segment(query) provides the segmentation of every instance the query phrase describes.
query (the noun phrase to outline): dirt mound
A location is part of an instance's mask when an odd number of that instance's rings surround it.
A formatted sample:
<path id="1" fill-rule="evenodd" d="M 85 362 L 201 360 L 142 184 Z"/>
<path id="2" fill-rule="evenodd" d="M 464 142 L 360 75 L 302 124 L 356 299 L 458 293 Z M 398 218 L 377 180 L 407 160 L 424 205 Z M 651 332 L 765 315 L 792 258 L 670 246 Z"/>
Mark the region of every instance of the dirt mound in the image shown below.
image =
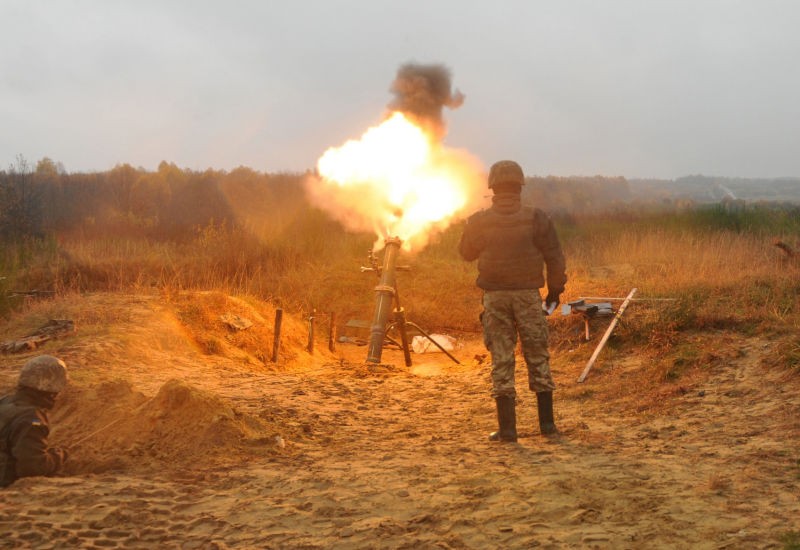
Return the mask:
<path id="1" fill-rule="evenodd" d="M 215 395 L 173 378 L 165 383 L 154 397 L 149 399 L 134 390 L 127 381 L 106 382 L 95 388 L 68 391 L 53 423 L 58 426 L 53 435 L 54 443 L 69 442 L 71 454 L 70 473 L 88 472 L 178 469 L 189 469 L 222 464 L 233 460 L 241 460 L 244 454 L 264 454 L 276 450 L 268 424 L 261 419 L 240 413 Z"/>
<path id="2" fill-rule="evenodd" d="M 273 349 L 275 317 L 276 307 L 268 302 L 239 298 L 215 291 L 182 293 L 171 298 L 176 315 L 186 334 L 191 337 L 203 353 L 243 360 L 253 357 L 260 362 L 270 363 Z M 305 356 L 309 334 L 308 325 L 290 314 L 282 317 L 279 363 L 289 363 Z M 314 352 L 321 356 L 330 356 L 327 348 L 318 341 Z M 238 320 L 247 328 L 240 329 L 230 322 L 231 317 Z"/>
<path id="3" fill-rule="evenodd" d="M 250 297 L 235 297 L 219 292 L 183 292 L 167 296 L 108 294 L 68 295 L 34 305 L 8 323 L 8 334 L 26 334 L 50 318 L 73 318 L 77 330 L 62 339 L 45 343 L 41 352 L 56 355 L 67 361 L 71 382 L 57 401 L 51 416 L 51 443 L 69 448 L 68 474 L 199 469 L 246 461 L 253 456 L 294 453 L 291 441 L 308 437 L 316 420 L 296 411 L 282 398 L 295 390 L 287 387 L 278 400 L 264 400 L 263 389 L 276 371 L 299 374 L 334 359 L 325 342 L 318 342 L 313 354 L 307 352 L 308 323 L 286 312 L 283 318 L 279 362 L 271 362 L 274 333 L 275 305 Z M 0 395 L 13 391 L 20 367 L 35 352 L 0 358 Z M 322 341 L 327 330 L 321 325 L 317 334 Z"/>

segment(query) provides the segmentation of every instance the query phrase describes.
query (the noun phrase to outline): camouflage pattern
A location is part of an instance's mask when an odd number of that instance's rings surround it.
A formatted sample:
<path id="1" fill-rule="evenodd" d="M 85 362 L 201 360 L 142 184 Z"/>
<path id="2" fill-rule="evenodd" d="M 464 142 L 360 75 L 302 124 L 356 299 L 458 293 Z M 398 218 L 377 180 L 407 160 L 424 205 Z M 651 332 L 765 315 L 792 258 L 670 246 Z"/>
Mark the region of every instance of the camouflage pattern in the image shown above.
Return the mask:
<path id="1" fill-rule="evenodd" d="M 491 189 L 497 184 L 502 183 L 514 183 L 524 185 L 524 175 L 521 166 L 516 162 L 508 160 L 503 160 L 495 163 L 491 166 L 488 178 L 488 188 Z"/>
<path id="2" fill-rule="evenodd" d="M 548 333 L 545 315 L 541 306 L 541 298 L 537 290 L 502 290 L 484 292 L 481 318 L 484 332 L 484 341 L 492 357 L 492 396 L 496 398 L 502 396 L 516 396 L 515 383 L 515 352 L 518 334 L 521 344 L 523 357 L 527 366 L 529 387 L 534 392 L 554 391 L 555 387 L 550 371 L 548 345 Z"/>
<path id="3" fill-rule="evenodd" d="M 459 244 L 459 252 L 466 261 L 478 260 L 478 271 L 477 286 L 485 290 L 515 290 L 530 289 L 535 290 L 544 286 L 546 281 L 550 293 L 562 294 L 567 280 L 565 260 L 554 225 L 546 213 L 541 210 L 520 205 L 519 195 L 499 201 L 495 200 L 491 208 L 480 211 L 469 217 Z"/>
<path id="4" fill-rule="evenodd" d="M 66 459 L 66 452 L 62 449 L 48 446 L 47 442 L 50 429 L 46 409 L 52 407 L 52 400 L 48 394 L 23 386 L 14 394 L 0 398 L 0 487 L 8 486 L 20 477 L 52 475 L 61 469 Z"/>
<path id="5" fill-rule="evenodd" d="M 43 355 L 31 359 L 25 364 L 21 370 L 18 382 L 18 386 L 28 387 L 41 391 L 52 393 L 57 393 L 63 390 L 66 386 L 68 380 L 66 366 L 64 362 L 57 358 L 49 355 Z"/>

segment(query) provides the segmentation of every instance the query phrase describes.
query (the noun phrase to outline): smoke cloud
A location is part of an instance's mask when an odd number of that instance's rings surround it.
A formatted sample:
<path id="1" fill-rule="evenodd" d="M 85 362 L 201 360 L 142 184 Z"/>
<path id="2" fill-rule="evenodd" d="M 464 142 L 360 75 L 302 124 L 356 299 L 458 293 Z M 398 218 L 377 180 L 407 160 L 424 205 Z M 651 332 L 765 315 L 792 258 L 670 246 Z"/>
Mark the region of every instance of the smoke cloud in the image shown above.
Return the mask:
<path id="1" fill-rule="evenodd" d="M 425 246 L 433 234 L 446 228 L 454 219 L 481 199 L 485 180 L 480 162 L 466 151 L 451 148 L 442 144 L 446 126 L 442 113 L 444 107 L 455 108 L 462 104 L 464 97 L 459 91 L 452 91 L 450 71 L 442 65 L 424 65 L 409 63 L 400 67 L 390 89 L 394 96 L 388 106 L 389 111 L 381 123 L 366 130 L 360 138 L 348 140 L 339 147 L 330 147 L 318 160 L 316 174 L 307 177 L 306 186 L 311 202 L 330 213 L 352 231 L 373 231 L 377 235 L 376 248 L 388 237 L 399 237 L 407 250 L 417 250 Z"/>
<path id="2" fill-rule="evenodd" d="M 399 111 L 415 120 L 419 124 L 424 125 L 440 139 L 445 133 L 445 126 L 442 113 L 444 106 L 454 110 L 462 105 L 465 97 L 460 91 L 451 89 L 451 75 L 449 69 L 443 65 L 437 64 L 424 64 L 408 63 L 400 66 L 396 76 L 390 88 L 395 97 L 388 107 L 391 111 Z"/>

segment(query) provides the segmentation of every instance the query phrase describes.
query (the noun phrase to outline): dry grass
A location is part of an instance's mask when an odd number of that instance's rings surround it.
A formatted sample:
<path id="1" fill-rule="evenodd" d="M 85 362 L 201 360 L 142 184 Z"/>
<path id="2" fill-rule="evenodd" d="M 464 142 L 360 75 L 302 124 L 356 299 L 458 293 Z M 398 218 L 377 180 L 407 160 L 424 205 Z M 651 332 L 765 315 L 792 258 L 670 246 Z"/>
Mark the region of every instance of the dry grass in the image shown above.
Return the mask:
<path id="1" fill-rule="evenodd" d="M 787 263 L 764 236 L 736 233 L 727 231 L 701 234 L 668 232 L 657 227 L 647 232 L 635 231 L 620 231 L 611 239 L 598 240 L 592 239 L 570 242 L 567 251 L 571 266 L 571 286 L 611 283 L 618 288 L 638 287 L 641 294 L 652 296 L 672 296 L 687 289 L 701 288 L 710 291 L 739 289 L 746 292 L 753 291 L 752 286 L 781 286 L 795 279 L 798 272 L 796 266 Z M 775 306 L 774 300 L 764 306 Z M 605 274 L 601 268 L 606 266 Z"/>
<path id="2" fill-rule="evenodd" d="M 787 376 L 796 376 L 800 375 L 800 338 L 796 330 L 789 332 L 786 338 L 780 339 L 776 344 L 766 355 L 764 359 L 764 365 L 768 367 L 773 366 L 779 366 L 787 370 Z"/>
<path id="3" fill-rule="evenodd" d="M 636 302 L 621 322 L 608 346 L 611 353 L 622 341 L 657 359 L 653 372 L 659 382 L 673 382 L 709 360 L 702 350 L 692 348 L 690 334 L 701 331 L 734 330 L 750 333 L 796 331 L 800 324 L 800 268 L 771 244 L 775 235 L 761 230 L 746 231 L 729 227 L 725 217 L 716 227 L 698 229 L 695 218 L 679 220 L 661 217 L 634 220 L 613 217 L 573 220 L 559 228 L 568 262 L 569 283 L 562 302 L 585 296 L 624 296 L 635 286 L 638 298 L 669 298 L 673 301 Z M 341 327 L 348 319 L 371 320 L 377 279 L 374 273 L 362 273 L 374 236 L 349 234 L 316 212 L 302 214 L 289 233 L 283 225 L 272 233 L 263 229 L 258 236 L 241 228 L 211 225 L 196 232 L 193 239 L 167 241 L 87 235 L 42 243 L 22 242 L 14 255 L 6 248 L 0 269 L 13 275 L 0 284 L 54 290 L 59 293 L 95 291 L 160 292 L 168 298 L 186 290 L 213 290 L 225 295 L 252 296 L 305 317 L 316 311 L 322 318 L 335 311 Z M 399 296 L 409 319 L 431 331 L 479 332 L 480 291 L 475 287 L 476 266 L 462 261 L 456 251 L 462 228 L 458 223 L 435 238 L 427 248 L 415 254 L 401 253 L 397 263 L 411 265 L 411 270 L 397 273 Z M 575 319 L 555 315 L 550 321 L 553 347 L 561 353 L 580 344 Z M 791 366 L 796 362 L 796 346 L 788 345 L 779 358 Z M 792 234 L 780 233 L 780 238 L 794 242 Z"/>

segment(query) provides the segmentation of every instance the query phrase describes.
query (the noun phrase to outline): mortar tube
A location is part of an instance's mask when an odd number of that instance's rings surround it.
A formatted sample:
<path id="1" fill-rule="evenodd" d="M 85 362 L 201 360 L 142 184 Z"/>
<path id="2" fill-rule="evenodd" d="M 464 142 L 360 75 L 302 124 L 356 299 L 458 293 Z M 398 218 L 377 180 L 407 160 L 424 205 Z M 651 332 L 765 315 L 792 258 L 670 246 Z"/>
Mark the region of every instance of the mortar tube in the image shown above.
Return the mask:
<path id="1" fill-rule="evenodd" d="M 380 363 L 388 318 L 393 308 L 393 303 L 395 296 L 396 272 L 396 261 L 402 241 L 396 237 L 390 237 L 385 240 L 384 256 L 379 284 L 375 287 L 376 295 L 376 305 L 370 335 L 368 350 L 367 362 Z"/>

